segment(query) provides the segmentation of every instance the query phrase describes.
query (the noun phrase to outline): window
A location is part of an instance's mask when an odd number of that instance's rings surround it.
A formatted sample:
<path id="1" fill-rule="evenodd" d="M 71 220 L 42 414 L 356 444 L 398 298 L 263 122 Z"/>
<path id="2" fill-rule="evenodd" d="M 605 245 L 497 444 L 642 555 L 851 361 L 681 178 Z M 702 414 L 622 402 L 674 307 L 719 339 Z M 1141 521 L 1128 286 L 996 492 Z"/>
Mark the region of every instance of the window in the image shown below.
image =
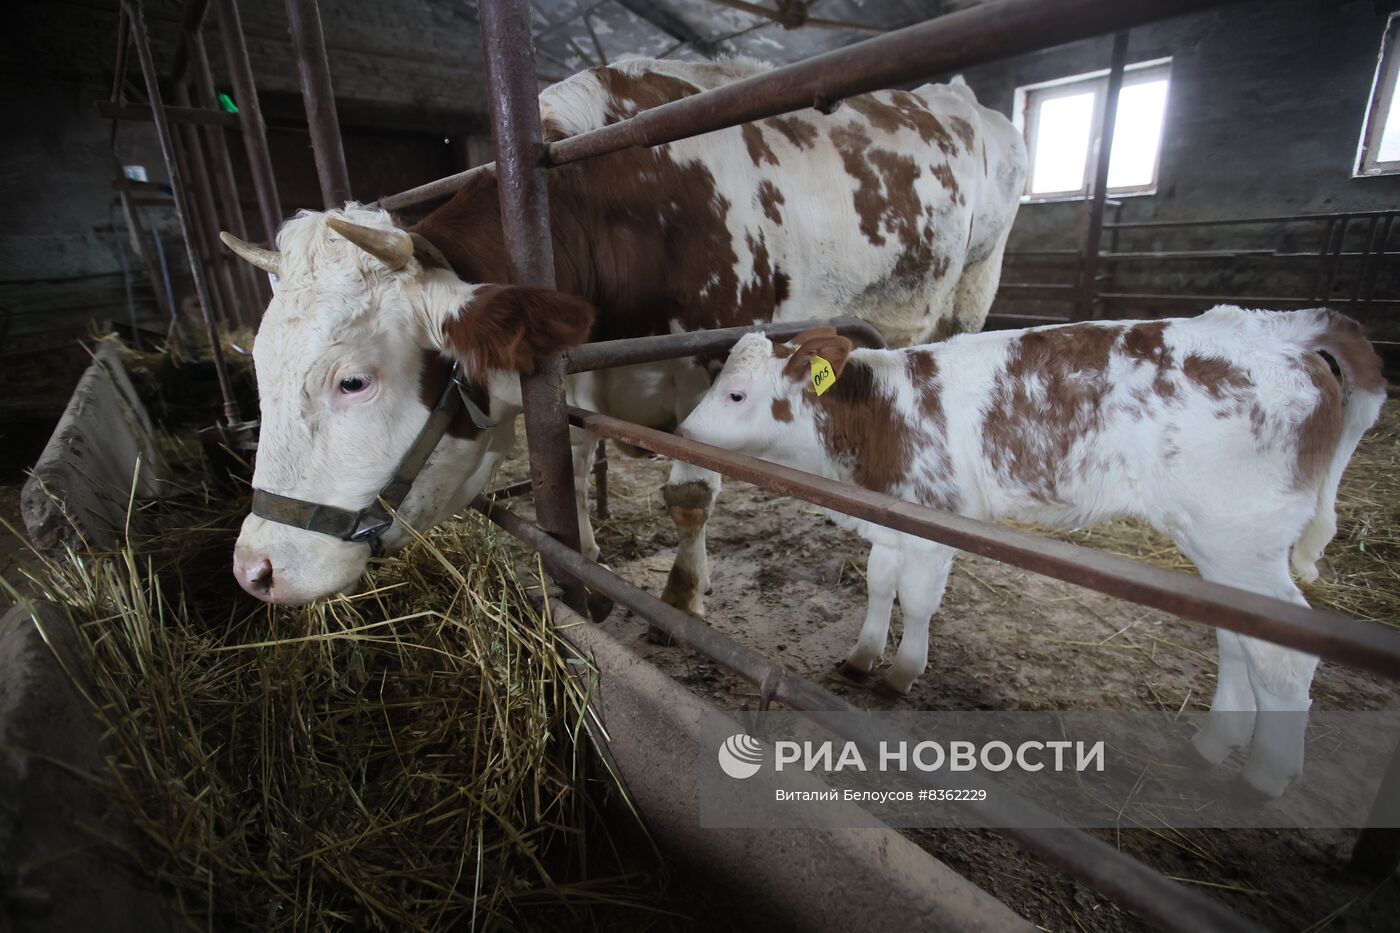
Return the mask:
<path id="1" fill-rule="evenodd" d="M 1096 138 L 1107 94 L 1108 74 L 1107 70 L 1016 89 L 1016 122 L 1025 135 L 1030 161 L 1026 193 L 1032 199 L 1087 197 L 1095 174 Z M 1169 58 L 1127 66 L 1119 97 L 1109 168 L 1108 186 L 1110 194 L 1147 193 L 1155 192 L 1161 139 L 1170 78 Z"/>
<path id="2" fill-rule="evenodd" d="M 1397 75 L 1400 71 L 1400 37 L 1400 13 L 1393 13 L 1388 19 L 1383 35 L 1377 67 L 1368 108 L 1365 118 L 1354 172 L 1356 176 L 1364 176 L 1400 173 L 1400 95 L 1397 91 Z"/>

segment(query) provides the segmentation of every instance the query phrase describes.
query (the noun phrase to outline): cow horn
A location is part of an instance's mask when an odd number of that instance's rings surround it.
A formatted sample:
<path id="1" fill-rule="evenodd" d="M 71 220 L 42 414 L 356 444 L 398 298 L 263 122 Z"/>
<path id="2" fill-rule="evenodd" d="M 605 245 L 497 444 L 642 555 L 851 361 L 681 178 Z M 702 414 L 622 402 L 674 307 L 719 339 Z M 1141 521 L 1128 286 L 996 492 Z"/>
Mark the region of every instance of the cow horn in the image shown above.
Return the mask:
<path id="1" fill-rule="evenodd" d="M 258 268 L 275 275 L 279 273 L 280 255 L 277 251 L 267 249 L 250 244 L 225 231 L 221 231 L 219 235 L 222 242 L 230 249 L 246 261 Z"/>
<path id="2" fill-rule="evenodd" d="M 357 224 L 332 215 L 326 219 L 327 225 L 349 241 L 377 258 L 392 269 L 398 269 L 405 265 L 412 256 L 414 248 L 411 236 L 400 230 L 388 230 Z"/>

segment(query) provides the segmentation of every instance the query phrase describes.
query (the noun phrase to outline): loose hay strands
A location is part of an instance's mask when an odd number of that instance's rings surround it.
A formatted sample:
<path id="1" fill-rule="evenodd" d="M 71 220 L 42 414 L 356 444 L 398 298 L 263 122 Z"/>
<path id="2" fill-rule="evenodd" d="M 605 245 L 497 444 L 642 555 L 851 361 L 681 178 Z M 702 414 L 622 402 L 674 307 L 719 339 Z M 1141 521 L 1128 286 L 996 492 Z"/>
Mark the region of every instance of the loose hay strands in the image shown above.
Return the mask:
<path id="1" fill-rule="evenodd" d="M 640 905 L 624 879 L 583 883 L 590 820 L 579 735 L 587 703 L 579 658 L 566 658 L 546 614 L 534 609 L 492 528 L 475 516 L 418 539 L 399 556 L 373 563 L 363 592 L 295 609 L 263 607 L 237 596 L 226 566 L 239 511 L 217 507 L 207 494 L 187 495 L 180 523 L 141 548 L 49 559 L 34 579 L 44 597 L 69 609 L 86 669 L 79 678 L 105 729 L 109 779 L 145 839 L 145 865 L 173 891 L 190 924 L 203 928 L 282 930 L 378 929 L 395 931 L 586 925 L 585 911 L 597 905 Z"/>
<path id="2" fill-rule="evenodd" d="M 1338 533 L 1325 550 L 1318 581 L 1300 586 L 1312 606 L 1400 628 L 1400 401 L 1391 400 L 1383 407 L 1380 420 L 1363 438 L 1344 475 L 1337 499 Z M 1039 532 L 1071 542 L 1150 563 L 1163 568 L 1195 573 L 1194 565 L 1166 538 L 1140 522 L 1117 521 L 1092 528 L 1069 531 L 1034 528 Z"/>

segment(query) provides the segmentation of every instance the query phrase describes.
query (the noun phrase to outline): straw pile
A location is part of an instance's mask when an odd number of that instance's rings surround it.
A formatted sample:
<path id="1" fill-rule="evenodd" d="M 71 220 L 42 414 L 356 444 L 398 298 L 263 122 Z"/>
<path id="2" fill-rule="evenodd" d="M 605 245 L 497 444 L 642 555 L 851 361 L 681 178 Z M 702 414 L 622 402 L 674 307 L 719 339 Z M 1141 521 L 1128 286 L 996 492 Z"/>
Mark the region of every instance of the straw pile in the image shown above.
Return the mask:
<path id="1" fill-rule="evenodd" d="M 106 731 L 110 783 L 143 837 L 142 865 L 166 886 L 191 924 L 206 929 L 313 930 L 345 929 L 426 930 L 577 926 L 630 896 L 621 881 L 585 883 L 593 811 L 584 772 L 586 667 L 564 656 L 546 614 L 533 607 L 500 542 L 481 519 L 455 523 L 373 567 L 363 593 L 297 609 L 274 609 L 236 596 L 226 563 L 243 508 L 212 505 L 218 497 L 196 489 L 162 521 L 162 535 L 109 554 L 71 554 L 48 560 L 34 579 L 44 597 L 68 608 L 86 670 L 75 673 Z"/>
<path id="2" fill-rule="evenodd" d="M 1400 628 L 1400 401 L 1388 401 L 1378 422 L 1364 437 L 1345 474 L 1337 496 L 1338 533 L 1325 552 L 1318 581 L 1301 587 L 1312 606 Z M 1165 568 L 1195 573 L 1194 566 L 1168 539 L 1139 522 L 1119 521 L 1088 529 L 1061 531 L 1037 528 L 1039 532 L 1090 547 L 1142 560 Z"/>

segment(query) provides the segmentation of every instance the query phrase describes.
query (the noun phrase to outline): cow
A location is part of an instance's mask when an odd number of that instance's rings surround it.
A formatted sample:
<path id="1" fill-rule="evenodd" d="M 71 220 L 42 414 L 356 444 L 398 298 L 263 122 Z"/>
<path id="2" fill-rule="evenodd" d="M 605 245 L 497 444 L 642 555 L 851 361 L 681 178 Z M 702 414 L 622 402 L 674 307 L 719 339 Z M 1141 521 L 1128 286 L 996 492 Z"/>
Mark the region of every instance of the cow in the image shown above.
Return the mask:
<path id="1" fill-rule="evenodd" d="M 853 96 L 828 112 L 793 113 L 649 149 L 634 148 L 551 170 L 548 181 L 557 290 L 512 286 L 499 213 L 496 174 L 478 172 L 445 204 L 408 229 L 384 212 L 351 204 L 340 210 L 303 211 L 282 226 L 274 251 L 222 237 L 241 257 L 276 275 L 277 289 L 256 336 L 254 355 L 261 406 L 261 433 L 253 483 L 263 496 L 244 522 L 235 550 L 234 572 L 242 587 L 264 600 L 298 603 L 341 591 L 359 579 L 371 554 L 365 540 L 390 551 L 407 541 L 406 523 L 422 530 L 452 514 L 481 489 L 513 439 L 512 423 L 521 406 L 519 380 L 541 357 L 579 343 L 811 317 L 815 310 L 868 319 L 895 345 L 980 330 L 999 281 L 1001 258 L 1025 178 L 1025 145 L 1008 119 L 979 105 L 963 83 Z M 559 140 L 765 70 L 747 60 L 695 63 L 643 59 L 588 70 L 543 91 L 539 104 L 545 138 Z M 657 427 L 674 427 L 709 385 L 708 371 L 688 360 L 575 376 L 568 387 L 574 402 Z M 664 598 L 698 616 L 708 584 L 703 525 L 719 488 L 718 476 L 677 462 L 663 494 L 681 539 Z M 354 518 L 375 502 L 450 381 L 460 381 L 476 412 L 459 414 L 396 511 L 400 520 L 356 531 Z M 595 437 L 574 432 L 582 551 L 597 557 L 581 485 Z M 313 515 L 297 503 L 325 506 Z"/>
<path id="2" fill-rule="evenodd" d="M 1377 419 L 1386 395 L 1380 360 L 1355 321 L 1333 311 L 1263 312 L 1222 305 L 1191 319 L 1086 323 L 957 336 L 941 344 L 898 350 L 857 350 L 831 330 L 803 333 L 791 344 L 774 344 L 759 333 L 741 338 L 708 392 L 677 430 L 687 437 L 946 511 L 986 521 L 1009 519 L 1080 528 L 1123 516 L 1142 520 L 1171 538 L 1207 579 L 1307 606 L 1288 569 L 1307 582 L 1317 578 L 1316 562 L 1336 531 L 1335 499 L 1342 474 L 1362 435 Z M 1218 683 L 1207 724 L 1193 741 L 1202 758 L 1217 765 L 1235 748 L 1255 740 L 1242 780 L 1261 794 L 1276 798 L 1303 766 L 1303 730 L 1316 657 L 1218 628 Z M 854 647 L 841 665 L 849 675 L 865 678 L 884 650 L 895 595 L 902 607 L 904 634 L 881 686 L 905 694 L 927 665 L 929 621 L 941 602 L 955 549 L 834 512 L 832 519 L 870 541 L 867 615 Z M 1318 350 L 1332 356 L 1343 375 L 1340 383 Z M 1280 714 L 1253 721 L 1255 710 Z"/>

